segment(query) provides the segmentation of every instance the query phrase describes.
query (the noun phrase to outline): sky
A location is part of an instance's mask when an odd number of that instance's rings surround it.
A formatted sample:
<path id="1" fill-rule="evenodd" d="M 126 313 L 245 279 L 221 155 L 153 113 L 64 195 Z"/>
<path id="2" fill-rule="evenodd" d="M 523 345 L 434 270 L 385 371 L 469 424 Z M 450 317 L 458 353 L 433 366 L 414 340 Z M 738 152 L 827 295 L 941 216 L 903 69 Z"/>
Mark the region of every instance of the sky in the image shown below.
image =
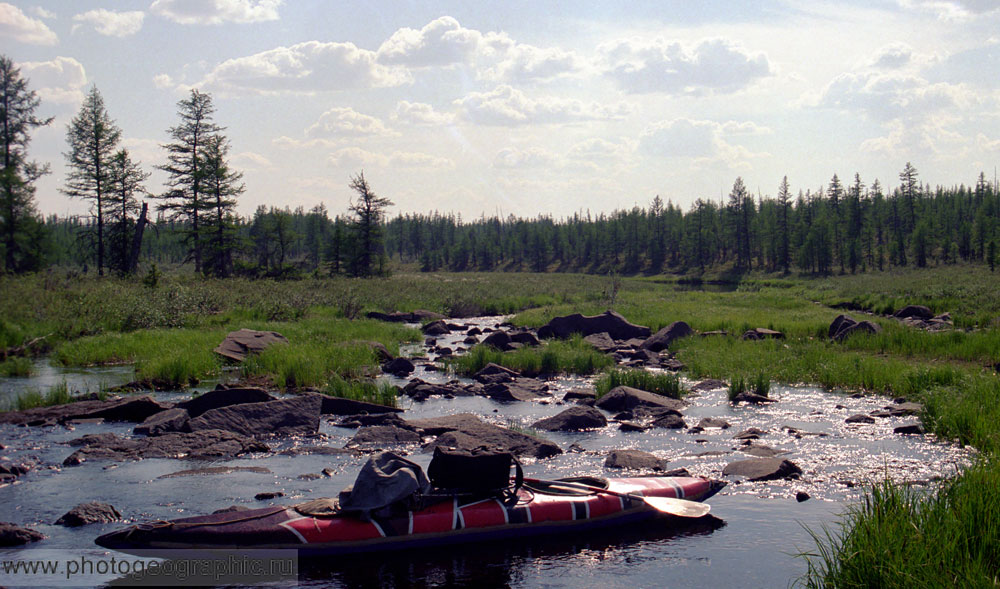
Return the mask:
<path id="1" fill-rule="evenodd" d="M 231 145 L 231 167 L 243 172 L 246 186 L 237 211 L 248 216 L 260 205 L 310 209 L 322 203 L 332 215 L 346 213 L 351 199 L 350 178 L 362 171 L 376 193 L 395 202 L 389 215 L 434 211 L 459 214 L 467 220 L 485 216 L 565 216 L 648 206 L 656 195 L 686 210 L 698 199 L 720 199 L 740 176 L 751 192 L 773 196 L 785 175 L 794 192 L 820 189 L 836 174 L 847 185 L 857 173 L 865 185 L 897 186 L 899 172 L 910 161 L 928 185 L 974 185 L 981 171 L 991 180 L 1000 161 L 1000 0 L 724 1 L 507 1 L 137 0 L 0 2 L 0 52 L 14 60 L 42 101 L 37 115 L 55 120 L 33 134 L 29 155 L 53 171 L 37 183 L 37 205 L 43 215 L 86 215 L 89 203 L 64 196 L 66 129 L 90 86 L 98 87 L 109 113 L 123 131 L 123 144 L 151 175 L 146 186 L 151 195 L 162 194 L 168 129 L 178 123 L 177 103 L 195 89 L 210 94 Z"/>

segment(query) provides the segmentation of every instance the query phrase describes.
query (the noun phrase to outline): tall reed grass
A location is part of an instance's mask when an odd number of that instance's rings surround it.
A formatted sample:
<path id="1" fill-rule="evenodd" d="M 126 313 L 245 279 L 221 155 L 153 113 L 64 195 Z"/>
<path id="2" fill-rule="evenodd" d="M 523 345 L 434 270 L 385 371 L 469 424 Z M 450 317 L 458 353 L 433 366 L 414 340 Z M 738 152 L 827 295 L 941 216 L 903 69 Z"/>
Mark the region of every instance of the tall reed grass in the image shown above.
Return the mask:
<path id="1" fill-rule="evenodd" d="M 673 374 L 661 372 L 656 372 L 640 369 L 613 369 L 601 375 L 595 382 L 596 396 L 599 398 L 618 386 L 626 386 L 677 399 L 681 398 L 685 392 L 680 383 L 679 377 Z"/>

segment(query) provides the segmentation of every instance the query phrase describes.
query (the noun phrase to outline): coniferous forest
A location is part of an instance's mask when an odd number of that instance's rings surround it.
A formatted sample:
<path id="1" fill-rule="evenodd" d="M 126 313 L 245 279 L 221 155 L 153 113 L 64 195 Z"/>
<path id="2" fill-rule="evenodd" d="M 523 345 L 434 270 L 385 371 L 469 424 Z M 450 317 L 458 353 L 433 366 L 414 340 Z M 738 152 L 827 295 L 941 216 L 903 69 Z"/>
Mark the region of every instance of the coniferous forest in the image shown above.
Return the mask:
<path id="1" fill-rule="evenodd" d="M 625 274 L 673 272 L 699 274 L 711 270 L 824 274 L 967 263 L 995 266 L 1000 235 L 1000 194 L 984 173 L 966 183 L 945 187 L 922 183 L 918 169 L 908 161 L 891 182 L 833 175 L 825 185 L 795 189 L 786 176 L 775 188 L 775 196 L 750 193 L 742 178 L 736 178 L 727 197 L 718 200 L 701 198 L 685 209 L 654 195 L 647 207 L 609 212 L 580 211 L 567 218 L 482 217 L 469 221 L 447 211 L 387 216 L 393 202 L 370 185 L 362 172 L 344 181 L 355 194 L 344 213 L 333 214 L 322 204 L 310 210 L 260 206 L 249 219 L 236 214 L 238 199 L 246 191 L 242 173 L 229 165 L 230 142 L 214 118 L 212 95 L 195 90 L 177 103 L 178 123 L 168 129 L 163 162 L 151 164 L 168 175 L 161 192 L 147 185 L 149 163 L 135 161 L 120 144 L 122 134 L 94 85 L 67 130 L 67 175 L 62 193 L 91 204 L 89 216 L 41 219 L 34 206 L 34 180 L 49 172 L 48 164 L 29 161 L 27 151 L 33 129 L 52 123 L 34 116 L 41 102 L 9 59 L 2 57 L 4 173 L 0 225 L 5 272 L 19 273 L 56 265 L 128 275 L 144 264 L 191 264 L 195 272 L 206 276 L 293 277 L 307 275 L 381 276 L 400 264 L 423 271 L 619 272 Z"/>

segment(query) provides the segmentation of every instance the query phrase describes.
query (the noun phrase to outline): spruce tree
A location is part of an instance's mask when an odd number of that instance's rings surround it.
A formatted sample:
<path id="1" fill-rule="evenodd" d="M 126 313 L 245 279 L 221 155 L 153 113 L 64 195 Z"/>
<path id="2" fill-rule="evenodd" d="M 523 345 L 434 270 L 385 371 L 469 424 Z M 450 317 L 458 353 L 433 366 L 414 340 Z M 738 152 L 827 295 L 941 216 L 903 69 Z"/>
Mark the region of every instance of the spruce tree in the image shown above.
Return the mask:
<path id="1" fill-rule="evenodd" d="M 206 210 L 204 218 L 204 251 L 203 270 L 206 275 L 226 277 L 231 274 L 233 267 L 233 252 L 236 247 L 236 234 L 233 219 L 233 211 L 236 205 L 236 198 L 245 191 L 245 185 L 241 182 L 243 174 L 230 168 L 227 159 L 230 147 L 227 139 L 220 135 L 212 135 L 205 140 L 203 151 L 203 177 L 202 188 Z"/>
<path id="2" fill-rule="evenodd" d="M 36 93 L 28 89 L 27 83 L 10 58 L 0 55 L 0 138 L 3 150 L 3 167 L 0 173 L 0 237 L 2 241 L 5 272 L 19 273 L 38 269 L 42 264 L 45 229 L 35 209 L 34 200 L 34 182 L 49 171 L 48 165 L 41 165 L 27 160 L 27 150 L 32 129 L 50 124 L 52 119 L 39 119 L 34 114 L 40 103 Z"/>
<path id="3" fill-rule="evenodd" d="M 173 142 L 163 146 L 168 152 L 168 163 L 158 167 L 169 175 L 166 184 L 168 191 L 159 197 L 164 201 L 158 208 L 169 213 L 172 219 L 182 219 L 188 222 L 187 233 L 188 259 L 193 259 L 196 273 L 202 273 L 203 245 L 203 213 L 211 206 L 206 202 L 205 187 L 206 170 L 203 152 L 211 137 L 222 130 L 213 120 L 214 108 L 211 95 L 192 89 L 189 97 L 177 102 L 178 112 L 181 122 L 168 130 Z"/>
<path id="4" fill-rule="evenodd" d="M 356 194 L 357 198 L 351 202 L 349 209 L 355 216 L 352 228 L 355 241 L 355 248 L 352 271 L 356 276 L 371 276 L 378 271 L 384 271 L 384 249 L 382 229 L 382 221 L 385 209 L 395 203 L 387 198 L 378 196 L 373 192 L 362 171 L 359 175 L 351 178 L 350 187 Z"/>
<path id="5" fill-rule="evenodd" d="M 121 138 L 121 130 L 109 116 L 102 97 L 96 86 L 91 87 L 76 117 L 67 126 L 67 141 L 70 150 L 65 154 L 69 168 L 64 194 L 74 198 L 80 198 L 91 202 L 91 214 L 94 220 L 92 244 L 96 253 L 96 261 L 99 275 L 103 276 L 107 262 L 108 226 L 110 190 L 110 166 Z"/>
<path id="6" fill-rule="evenodd" d="M 133 270 L 132 249 L 134 229 L 134 217 L 139 211 L 139 203 L 135 195 L 146 195 L 144 183 L 150 174 L 143 171 L 137 162 L 132 161 L 127 150 L 122 149 L 115 153 L 108 163 L 108 178 L 106 195 L 108 206 L 108 235 L 110 248 L 109 267 L 121 275 L 128 274 Z"/>

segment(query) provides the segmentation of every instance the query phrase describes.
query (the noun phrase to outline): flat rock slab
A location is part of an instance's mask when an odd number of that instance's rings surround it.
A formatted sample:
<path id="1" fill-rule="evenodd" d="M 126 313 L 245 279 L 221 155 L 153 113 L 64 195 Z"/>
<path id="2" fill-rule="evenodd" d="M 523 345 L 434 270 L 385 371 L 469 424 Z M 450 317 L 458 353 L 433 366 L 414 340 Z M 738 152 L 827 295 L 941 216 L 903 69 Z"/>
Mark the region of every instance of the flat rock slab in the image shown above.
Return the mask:
<path id="1" fill-rule="evenodd" d="M 845 419 L 845 423 L 856 423 L 871 424 L 875 423 L 875 418 L 868 415 L 861 414 L 857 414 L 849 417 Z"/>
<path id="2" fill-rule="evenodd" d="M 553 416 L 539 420 L 532 424 L 531 428 L 549 431 L 580 431 L 599 428 L 607 426 L 607 420 L 602 412 L 592 407 L 582 405 L 569 408 Z"/>
<path id="3" fill-rule="evenodd" d="M 213 390 L 194 397 L 189 400 L 177 403 L 175 407 L 185 409 L 192 418 L 198 417 L 209 410 L 240 404 L 268 402 L 276 399 L 261 388 L 230 388 Z"/>
<path id="4" fill-rule="evenodd" d="M 188 428 L 193 432 L 208 430 L 224 430 L 250 437 L 282 436 L 315 434 L 319 429 L 322 401 L 317 395 L 305 395 L 289 399 L 285 399 L 261 403 L 251 403 L 229 406 L 211 410 L 188 422 Z"/>
<path id="5" fill-rule="evenodd" d="M 505 451 L 519 456 L 523 455 L 541 459 L 563 453 L 560 447 L 551 441 L 487 423 L 472 414 L 461 414 L 452 416 L 422 420 L 413 420 L 408 423 L 419 428 L 426 434 L 437 435 L 436 439 L 425 446 L 425 450 L 432 451 L 435 447 L 452 448 L 471 451 L 483 447 L 493 450 Z"/>
<path id="6" fill-rule="evenodd" d="M 106 421 L 123 421 L 139 423 L 153 415 L 173 406 L 157 402 L 150 395 L 104 400 L 86 400 L 60 405 L 0 413 L 0 423 L 9 423 L 17 425 L 53 425 L 71 420 L 94 419 L 102 419 Z"/>
<path id="7" fill-rule="evenodd" d="M 482 389 L 482 394 L 496 401 L 504 402 L 529 401 L 551 397 L 546 384 L 537 380 L 525 378 L 517 378 L 510 382 L 497 382 L 484 385 Z"/>
<path id="8" fill-rule="evenodd" d="M 108 504 L 97 502 L 91 502 L 78 505 L 60 517 L 54 524 L 69 527 L 77 527 L 94 523 L 106 523 L 119 521 L 123 518 L 116 508 Z"/>
<path id="9" fill-rule="evenodd" d="M 171 433 L 148 438 L 130 439 L 108 433 L 87 435 L 68 442 L 73 446 L 81 447 L 63 461 L 63 466 L 75 466 L 89 460 L 109 460 L 116 461 L 137 460 L 145 458 L 180 458 L 207 459 L 228 458 L 247 453 L 270 451 L 269 447 L 248 437 L 228 431 L 218 430 L 206 430 L 193 433 Z"/>
<path id="10" fill-rule="evenodd" d="M 634 388 L 625 386 L 620 386 L 613 389 L 596 401 L 596 406 L 607 411 L 621 411 L 630 410 L 640 406 L 669 408 L 678 411 L 682 410 L 686 405 L 683 401 Z"/>
<path id="11" fill-rule="evenodd" d="M 742 334 L 740 339 L 745 340 L 781 339 L 784 339 L 785 335 L 781 332 L 765 328 L 757 328 L 748 330 Z"/>
<path id="12" fill-rule="evenodd" d="M 702 419 L 698 422 L 697 427 L 706 428 L 704 429 L 711 428 L 727 429 L 731 427 L 731 425 L 726 419 L 707 417 Z"/>
<path id="13" fill-rule="evenodd" d="M 0 547 L 18 546 L 41 540 L 45 538 L 44 534 L 32 529 L 19 526 L 9 522 L 0 522 Z"/>
<path id="14" fill-rule="evenodd" d="M 787 454 L 788 452 L 761 445 L 750 445 L 741 448 L 741 451 L 752 456 L 763 458 L 771 458 L 783 454 Z"/>
<path id="15" fill-rule="evenodd" d="M 249 467 L 231 466 L 224 466 L 222 467 L 212 467 L 184 470 L 172 473 L 161 475 L 156 478 L 163 479 L 192 476 L 213 475 L 229 474 L 235 472 L 250 472 L 254 473 L 267 474 L 272 472 L 268 468 L 253 466 Z"/>
<path id="16" fill-rule="evenodd" d="M 801 474 L 802 470 L 788 459 L 773 458 L 756 458 L 732 462 L 724 468 L 723 475 L 744 477 L 751 481 L 763 481 L 794 478 Z"/>
<path id="17" fill-rule="evenodd" d="M 419 434 L 410 429 L 406 429 L 393 425 L 373 425 L 361 427 L 352 439 L 348 441 L 346 447 L 381 446 L 387 446 L 403 444 L 419 444 L 423 440 Z"/>
<path id="18" fill-rule="evenodd" d="M 607 468 L 624 469 L 642 471 L 662 471 L 667 469 L 668 462 L 648 452 L 632 449 L 623 449 L 619 450 L 612 450 L 606 458 L 604 465 Z"/>
<path id="19" fill-rule="evenodd" d="M 228 333 L 223 342 L 213 351 L 227 358 L 241 363 L 248 355 L 259 352 L 274 344 L 280 343 L 287 344 L 289 340 L 279 333 L 271 331 L 262 331 L 247 329 L 240 330 Z"/>
<path id="20" fill-rule="evenodd" d="M 580 313 L 555 318 L 538 330 L 539 337 L 546 338 L 554 337 L 561 338 L 566 338 L 575 333 L 579 333 L 584 336 L 600 333 L 607 333 L 613 340 L 627 340 L 633 338 L 640 338 L 644 340 L 650 336 L 651 331 L 648 327 L 636 325 L 631 323 L 621 315 L 612 311 L 607 311 L 597 316 L 584 316 Z"/>

